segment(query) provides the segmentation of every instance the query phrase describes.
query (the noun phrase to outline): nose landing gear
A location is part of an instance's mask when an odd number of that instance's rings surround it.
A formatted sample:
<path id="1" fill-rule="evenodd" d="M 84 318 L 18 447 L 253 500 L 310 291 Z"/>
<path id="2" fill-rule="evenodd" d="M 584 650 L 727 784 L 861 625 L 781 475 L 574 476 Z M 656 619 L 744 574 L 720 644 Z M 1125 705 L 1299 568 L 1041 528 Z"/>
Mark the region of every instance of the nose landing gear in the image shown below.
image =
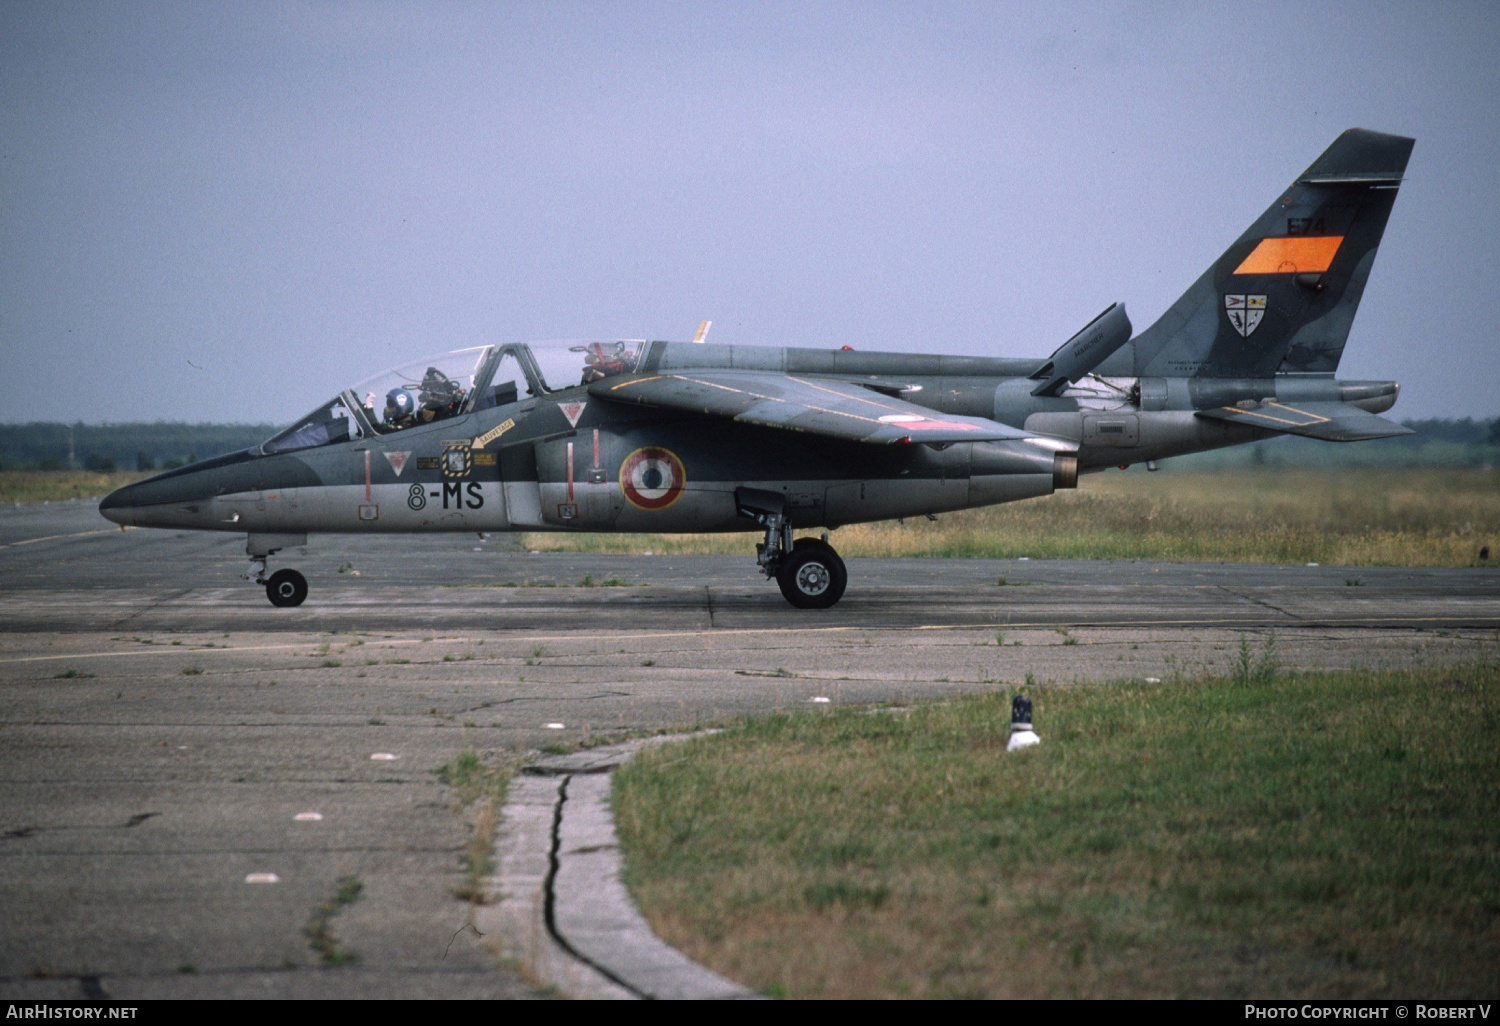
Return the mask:
<path id="1" fill-rule="evenodd" d="M 306 535 L 272 535 L 251 533 L 247 537 L 246 553 L 250 558 L 250 564 L 243 576 L 264 586 L 269 600 L 276 607 L 297 607 L 307 598 L 308 586 L 306 579 L 300 572 L 290 569 L 281 569 L 267 577 L 267 558 L 286 546 L 306 545 Z"/>
<path id="2" fill-rule="evenodd" d="M 294 607 L 300 605 L 305 599 L 308 593 L 308 586 L 305 577 L 296 570 L 282 569 L 273 574 L 265 584 L 266 592 L 271 603 L 278 607 Z"/>

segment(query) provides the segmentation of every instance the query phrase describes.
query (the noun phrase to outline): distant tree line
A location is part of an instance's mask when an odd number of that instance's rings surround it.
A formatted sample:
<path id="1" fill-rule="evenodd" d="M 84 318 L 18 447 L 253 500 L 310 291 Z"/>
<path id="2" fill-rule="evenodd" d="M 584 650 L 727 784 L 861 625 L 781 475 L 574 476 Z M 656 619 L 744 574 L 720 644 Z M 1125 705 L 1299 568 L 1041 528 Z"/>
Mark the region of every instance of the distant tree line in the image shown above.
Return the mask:
<path id="1" fill-rule="evenodd" d="M 1183 457 L 1171 462 L 1185 469 L 1244 466 L 1396 467 L 1403 466 L 1500 466 L 1500 418 L 1477 420 L 1469 417 L 1458 419 L 1435 418 L 1407 420 L 1400 422 L 1415 433 L 1411 435 L 1352 443 L 1333 443 L 1293 436 L 1281 436 L 1257 443 Z"/>
<path id="2" fill-rule="evenodd" d="M 175 422 L 89 425 L 35 422 L 24 424 L 0 424 L 0 469 L 161 470 L 259 445 L 278 430 L 277 424 L 194 424 Z"/>
<path id="3" fill-rule="evenodd" d="M 1402 421 L 1403 425 L 1413 430 L 1422 441 L 1437 441 L 1464 444 L 1483 444 L 1500 446 L 1500 417 L 1489 420 L 1478 420 L 1467 417 L 1459 419 L 1434 418 Z"/>

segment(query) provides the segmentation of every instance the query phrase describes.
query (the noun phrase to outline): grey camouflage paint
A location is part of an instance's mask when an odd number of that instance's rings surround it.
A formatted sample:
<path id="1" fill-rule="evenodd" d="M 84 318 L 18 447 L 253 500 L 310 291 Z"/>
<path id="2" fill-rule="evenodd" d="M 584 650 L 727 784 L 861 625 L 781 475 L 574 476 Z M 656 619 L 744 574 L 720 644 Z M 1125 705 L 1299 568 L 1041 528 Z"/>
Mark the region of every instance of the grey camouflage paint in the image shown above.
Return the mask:
<path id="1" fill-rule="evenodd" d="M 235 531 L 257 534 L 503 530 L 731 531 L 761 529 L 737 510 L 737 488 L 780 494 L 793 527 L 827 527 L 967 508 L 1040 496 L 1075 484 L 1078 473 L 1254 441 L 1285 431 L 1344 441 L 1402 432 L 1377 416 L 1396 401 L 1394 382 L 1340 382 L 1333 378 L 1412 144 L 1410 139 L 1353 129 L 1341 136 L 1153 325 L 1129 342 L 1123 307 L 1113 307 L 1048 359 L 1027 360 L 661 342 L 651 342 L 633 376 L 573 387 L 389 434 L 271 456 L 252 451 L 210 460 L 119 489 L 100 505 L 105 517 L 124 525 Z M 898 411 L 922 410 L 990 425 L 988 440 L 923 444 L 917 431 L 904 443 L 890 427 L 915 418 L 893 413 L 863 432 L 847 432 L 850 402 Z M 1234 273 L 1264 239 L 1342 236 L 1329 267 L 1316 273 Z M 679 494 L 657 509 L 633 503 L 621 478 L 622 463 L 643 447 L 668 451 L 684 471 Z M 1226 296 L 1266 297 L 1251 331 L 1240 330 L 1226 311 Z M 759 398 L 711 410 L 730 384 Z M 575 424 L 559 406 L 587 402 Z M 827 407 L 808 400 L 809 388 L 827 395 Z"/>

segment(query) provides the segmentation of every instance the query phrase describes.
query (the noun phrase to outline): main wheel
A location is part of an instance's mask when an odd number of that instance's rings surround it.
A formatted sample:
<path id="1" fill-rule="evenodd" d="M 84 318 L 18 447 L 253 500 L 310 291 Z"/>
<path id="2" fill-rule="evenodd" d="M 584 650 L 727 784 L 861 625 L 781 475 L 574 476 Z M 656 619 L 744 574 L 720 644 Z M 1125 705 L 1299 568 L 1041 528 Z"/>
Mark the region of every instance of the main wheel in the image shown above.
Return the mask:
<path id="1" fill-rule="evenodd" d="M 813 539 L 800 539 L 795 544 L 791 553 L 783 561 L 777 573 L 777 581 L 783 595 L 789 603 L 798 608 L 828 608 L 837 603 L 844 593 L 847 583 L 847 571 L 842 560 L 831 546 L 824 542 Z"/>
<path id="2" fill-rule="evenodd" d="M 294 607 L 300 605 L 307 597 L 308 587 L 305 577 L 297 571 L 289 569 L 282 569 L 273 574 L 266 584 L 266 593 L 271 603 L 278 607 Z"/>

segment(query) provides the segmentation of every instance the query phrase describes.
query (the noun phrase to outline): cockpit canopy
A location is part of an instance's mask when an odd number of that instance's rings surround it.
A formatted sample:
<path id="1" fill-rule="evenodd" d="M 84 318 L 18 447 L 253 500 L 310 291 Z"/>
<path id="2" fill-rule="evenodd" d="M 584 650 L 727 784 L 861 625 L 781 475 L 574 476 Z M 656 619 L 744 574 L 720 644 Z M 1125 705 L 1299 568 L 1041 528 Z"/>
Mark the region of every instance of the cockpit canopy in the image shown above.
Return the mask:
<path id="1" fill-rule="evenodd" d="M 389 433 L 588 384 L 597 380 L 635 371 L 647 343 L 641 340 L 575 340 L 462 349 L 412 362 L 360 382 L 262 444 L 263 454 L 283 453 Z"/>

